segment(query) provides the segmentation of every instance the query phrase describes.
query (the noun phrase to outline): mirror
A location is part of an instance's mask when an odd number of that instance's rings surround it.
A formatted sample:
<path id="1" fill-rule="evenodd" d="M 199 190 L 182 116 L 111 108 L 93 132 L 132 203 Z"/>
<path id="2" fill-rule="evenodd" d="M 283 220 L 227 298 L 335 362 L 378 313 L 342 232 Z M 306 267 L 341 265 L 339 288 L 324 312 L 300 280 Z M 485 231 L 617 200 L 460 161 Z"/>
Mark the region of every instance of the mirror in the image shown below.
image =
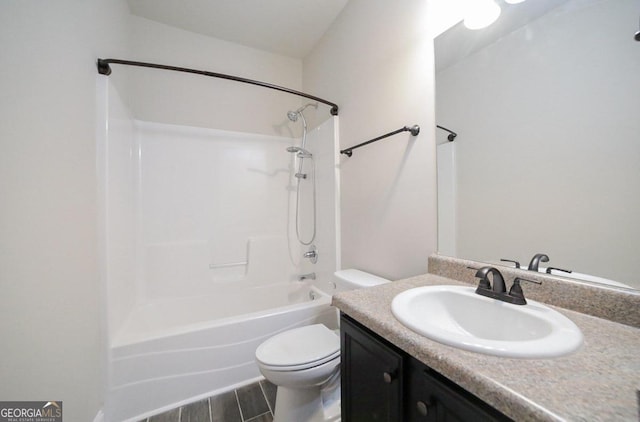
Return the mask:
<path id="1" fill-rule="evenodd" d="M 525 268 L 535 253 L 546 253 L 550 260 L 540 266 L 573 270 L 572 274 L 557 272 L 551 273 L 585 279 L 585 274 L 605 278 L 591 280 L 625 287 L 640 288 L 637 254 L 640 250 L 640 54 L 640 43 L 634 40 L 640 13 L 640 2 L 636 0 L 531 0 L 515 5 L 500 2 L 503 12 L 497 22 L 484 30 L 470 31 L 461 22 L 435 39 L 436 61 L 436 123 L 457 133 L 454 143 L 447 141 L 448 132 L 438 129 L 439 254 L 498 264 L 501 258 L 519 260 Z"/>

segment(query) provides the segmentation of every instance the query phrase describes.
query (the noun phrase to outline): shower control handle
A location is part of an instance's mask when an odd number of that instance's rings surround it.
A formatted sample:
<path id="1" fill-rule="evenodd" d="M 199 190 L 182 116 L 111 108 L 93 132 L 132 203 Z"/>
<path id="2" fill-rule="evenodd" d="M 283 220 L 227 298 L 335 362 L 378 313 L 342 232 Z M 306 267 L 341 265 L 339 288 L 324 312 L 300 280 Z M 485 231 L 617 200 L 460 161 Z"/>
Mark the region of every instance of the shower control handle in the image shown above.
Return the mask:
<path id="1" fill-rule="evenodd" d="M 318 255 L 316 246 L 315 245 L 311 245 L 308 251 L 303 254 L 304 259 L 305 258 L 310 259 L 311 263 L 316 264 L 318 259 Z"/>

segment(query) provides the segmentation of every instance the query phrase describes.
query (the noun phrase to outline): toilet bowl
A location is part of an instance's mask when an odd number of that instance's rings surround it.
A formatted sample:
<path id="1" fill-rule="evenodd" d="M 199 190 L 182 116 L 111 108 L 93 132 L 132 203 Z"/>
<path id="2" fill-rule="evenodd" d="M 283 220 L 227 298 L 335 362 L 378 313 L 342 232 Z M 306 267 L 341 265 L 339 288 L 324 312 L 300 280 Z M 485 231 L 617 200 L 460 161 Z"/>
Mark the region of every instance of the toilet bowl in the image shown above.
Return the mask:
<path id="1" fill-rule="evenodd" d="M 274 415 L 274 422 L 298 421 L 303 422 L 321 422 L 338 419 L 327 417 L 322 400 L 322 388 L 339 376 L 340 352 L 340 341 L 338 335 L 320 323 L 286 331 L 272 337 L 261 344 L 256 351 L 256 358 L 260 371 L 266 379 L 277 386 L 276 405 Z"/>
<path id="2" fill-rule="evenodd" d="M 315 324 L 285 331 L 266 340 L 256 350 L 256 360 L 261 373 L 269 381 L 277 386 L 276 404 L 274 411 L 274 422 L 340 422 L 340 393 L 339 389 L 340 341 L 339 334 L 320 324 Z M 337 280 L 338 290 L 345 290 L 368 287 L 390 281 L 358 270 L 341 270 L 334 274 Z"/>

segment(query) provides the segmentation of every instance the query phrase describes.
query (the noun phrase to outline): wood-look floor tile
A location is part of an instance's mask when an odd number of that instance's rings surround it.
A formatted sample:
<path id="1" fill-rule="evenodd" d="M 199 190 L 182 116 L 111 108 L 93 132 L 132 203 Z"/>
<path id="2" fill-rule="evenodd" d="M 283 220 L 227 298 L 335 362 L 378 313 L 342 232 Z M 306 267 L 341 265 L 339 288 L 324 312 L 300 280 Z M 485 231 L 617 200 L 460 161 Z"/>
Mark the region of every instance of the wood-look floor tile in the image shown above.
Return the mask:
<path id="1" fill-rule="evenodd" d="M 241 416 L 235 391 L 231 391 L 210 398 L 212 422 L 243 422 Z"/>
<path id="2" fill-rule="evenodd" d="M 179 422 L 179 417 L 180 415 L 179 408 L 176 408 L 155 416 L 148 418 L 148 422 Z"/>
<path id="3" fill-rule="evenodd" d="M 208 398 L 200 401 L 183 406 L 181 410 L 180 422 L 211 422 L 211 419 Z"/>
<path id="4" fill-rule="evenodd" d="M 258 382 L 238 389 L 237 390 L 238 399 L 243 417 L 245 421 L 266 413 L 270 411 L 265 397 Z"/>
<path id="5" fill-rule="evenodd" d="M 245 422 L 272 422 L 273 420 L 273 418 L 270 412 L 264 414 L 248 420 L 245 420 Z"/>
<path id="6" fill-rule="evenodd" d="M 260 386 L 261 384 L 264 393 L 269 405 L 272 412 L 275 411 L 275 405 L 277 393 L 277 386 L 266 380 L 262 380 L 264 381 L 260 381 Z"/>

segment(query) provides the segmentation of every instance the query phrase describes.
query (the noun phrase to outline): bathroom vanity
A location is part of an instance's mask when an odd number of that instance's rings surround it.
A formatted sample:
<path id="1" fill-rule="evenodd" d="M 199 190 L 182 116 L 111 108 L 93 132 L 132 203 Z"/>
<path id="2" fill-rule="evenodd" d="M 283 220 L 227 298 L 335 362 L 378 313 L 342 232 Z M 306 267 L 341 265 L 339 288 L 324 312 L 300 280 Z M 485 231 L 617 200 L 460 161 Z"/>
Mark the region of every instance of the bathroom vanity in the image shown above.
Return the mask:
<path id="1" fill-rule="evenodd" d="M 431 273 L 367 289 L 337 293 L 332 303 L 341 310 L 342 386 L 343 390 L 342 407 L 344 422 L 375 421 L 400 421 L 445 420 L 449 411 L 454 420 L 471 421 L 488 420 L 583 421 L 639 421 L 640 373 L 640 329 L 630 324 L 625 324 L 551 305 L 578 326 L 584 335 L 584 341 L 578 350 L 568 355 L 554 358 L 534 359 L 507 358 L 467 351 L 431 340 L 405 327 L 392 315 L 391 302 L 396 295 L 411 288 L 432 285 L 469 285 L 464 282 Z M 637 301 L 640 297 L 633 292 L 627 300 Z M 527 290 L 532 296 L 536 286 Z M 509 324 L 509 320 L 494 323 Z"/>
<path id="2" fill-rule="evenodd" d="M 369 421 L 406 422 L 459 420 L 464 421 L 508 421 L 512 420 L 422 363 L 396 347 L 347 316 L 341 314 L 341 344 L 342 354 L 341 371 L 343 383 L 342 388 L 342 419 L 346 422 Z"/>

